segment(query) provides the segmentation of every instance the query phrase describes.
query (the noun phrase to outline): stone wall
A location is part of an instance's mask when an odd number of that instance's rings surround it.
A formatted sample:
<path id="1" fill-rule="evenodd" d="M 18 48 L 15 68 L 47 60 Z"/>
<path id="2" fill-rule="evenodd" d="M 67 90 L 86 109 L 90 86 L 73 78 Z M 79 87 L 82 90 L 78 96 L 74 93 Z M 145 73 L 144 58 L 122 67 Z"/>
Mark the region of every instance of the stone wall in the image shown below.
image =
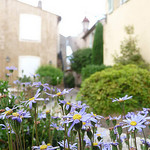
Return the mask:
<path id="1" fill-rule="evenodd" d="M 5 67 L 8 66 L 16 66 L 18 69 L 19 65 L 18 62 L 19 56 L 37 56 L 41 58 L 41 65 L 44 64 L 48 64 L 50 60 L 54 66 L 57 66 L 57 62 L 58 40 L 58 30 L 59 16 L 43 10 L 42 9 L 25 4 L 16 0 L 1 0 L 0 3 L 0 56 L 0 78 L 4 78 L 4 74 L 6 73 Z M 41 17 L 41 40 L 40 42 L 30 41 L 26 41 L 28 40 L 21 41 L 19 38 L 19 22 L 20 14 L 29 14 L 39 16 Z M 7 56 L 10 58 L 10 62 L 6 62 L 6 58 Z M 18 71 L 16 71 L 15 76 L 18 76 Z"/>

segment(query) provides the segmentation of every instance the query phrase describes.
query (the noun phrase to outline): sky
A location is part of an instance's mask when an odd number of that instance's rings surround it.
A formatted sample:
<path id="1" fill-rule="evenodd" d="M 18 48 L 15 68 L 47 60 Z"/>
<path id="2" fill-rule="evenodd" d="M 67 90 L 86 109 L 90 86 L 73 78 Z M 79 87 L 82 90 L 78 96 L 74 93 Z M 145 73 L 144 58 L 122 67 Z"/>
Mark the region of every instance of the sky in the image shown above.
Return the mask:
<path id="1" fill-rule="evenodd" d="M 75 36 L 81 33 L 82 31 L 82 22 L 85 16 L 90 20 L 89 28 L 92 27 L 97 20 L 102 18 L 104 16 L 105 12 L 105 0 L 42 0 L 42 8 L 57 15 L 61 16 L 61 21 L 59 24 L 59 33 L 67 37 L 68 36 Z M 38 0 L 19 0 L 19 1 L 30 4 L 34 6 L 37 6 L 38 2 Z"/>

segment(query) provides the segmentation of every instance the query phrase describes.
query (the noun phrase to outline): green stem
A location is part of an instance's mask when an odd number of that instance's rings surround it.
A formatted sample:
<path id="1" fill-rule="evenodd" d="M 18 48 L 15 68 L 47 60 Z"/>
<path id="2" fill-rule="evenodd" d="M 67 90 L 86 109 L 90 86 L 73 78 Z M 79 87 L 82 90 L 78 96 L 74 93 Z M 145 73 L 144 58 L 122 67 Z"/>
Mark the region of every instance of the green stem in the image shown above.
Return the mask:
<path id="1" fill-rule="evenodd" d="M 79 150 L 82 150 L 81 137 L 80 130 L 78 130 L 79 143 Z"/>
<path id="2" fill-rule="evenodd" d="M 126 127 L 126 131 L 128 143 L 128 149 L 130 150 L 129 137 L 129 133 L 127 128 Z M 124 118 L 125 118 L 125 104 L 123 100 L 123 106 L 122 104 L 123 108 L 122 106 Z"/>
<path id="3" fill-rule="evenodd" d="M 23 127 L 22 125 L 22 130 L 23 140 L 23 144 L 24 150 L 25 150 L 25 145 L 24 132 Z"/>
<path id="4" fill-rule="evenodd" d="M 10 144 L 11 146 L 10 147 L 11 149 L 9 150 L 13 150 L 12 137 L 12 132 L 11 134 L 12 131 L 10 126 Z M 9 126 L 10 124 L 10 122 L 8 120 Z"/>
<path id="5" fill-rule="evenodd" d="M 94 126 L 93 128 L 93 143 L 94 141 Z"/>
<path id="6" fill-rule="evenodd" d="M 65 146 L 66 134 L 66 125 L 65 123 L 65 127 L 64 140 L 64 150 L 65 150 Z"/>
<path id="7" fill-rule="evenodd" d="M 18 134 L 16 134 L 16 138 L 17 146 L 17 150 L 19 150 L 19 146 L 18 143 L 19 141 Z"/>
<path id="8" fill-rule="evenodd" d="M 136 139 L 135 129 L 134 132 L 134 141 L 136 150 L 137 150 L 137 146 Z"/>
<path id="9" fill-rule="evenodd" d="M 37 124 L 37 118 L 36 105 L 35 108 L 35 124 L 36 136 L 36 145 L 39 145 L 38 133 Z"/>
<path id="10" fill-rule="evenodd" d="M 144 135 L 146 149 L 148 149 L 148 147 L 146 137 L 144 131 L 144 129 L 142 127 L 143 137 Z"/>
<path id="11" fill-rule="evenodd" d="M 34 134 L 35 124 L 33 125 L 32 134 L 32 145 L 33 147 L 33 143 L 34 139 L 33 141 L 34 137 Z"/>
<path id="12" fill-rule="evenodd" d="M 50 129 L 50 116 L 49 119 L 48 127 L 49 131 L 48 129 L 49 140 L 50 144 L 52 144 L 51 141 L 51 136 L 50 132 L 51 134 Z"/>

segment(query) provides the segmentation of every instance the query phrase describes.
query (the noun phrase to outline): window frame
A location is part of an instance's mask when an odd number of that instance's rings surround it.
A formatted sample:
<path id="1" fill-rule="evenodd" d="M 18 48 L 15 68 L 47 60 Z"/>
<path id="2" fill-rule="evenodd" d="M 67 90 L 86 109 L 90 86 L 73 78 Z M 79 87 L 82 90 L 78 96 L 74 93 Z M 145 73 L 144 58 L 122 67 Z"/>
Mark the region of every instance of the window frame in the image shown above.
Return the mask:
<path id="1" fill-rule="evenodd" d="M 108 14 L 112 13 L 114 9 L 114 0 L 108 0 Z"/>
<path id="2" fill-rule="evenodd" d="M 129 0 L 120 0 L 120 5 L 121 5 L 127 2 Z"/>
<path id="3" fill-rule="evenodd" d="M 20 13 L 19 16 L 19 41 L 22 42 L 34 42 L 39 43 L 41 42 L 42 30 L 42 20 L 41 16 L 33 14 L 25 13 Z M 35 35 L 32 33 L 31 35 L 27 35 L 23 33 L 25 32 L 22 30 L 26 30 L 27 31 L 27 27 L 25 27 L 26 23 L 29 25 L 26 26 L 31 26 L 31 29 L 28 31 L 32 31 L 30 30 L 34 28 L 33 25 L 34 27 L 34 22 L 28 21 L 29 20 L 31 20 L 32 17 L 34 21 L 38 22 L 39 23 L 35 25 L 37 26 L 38 25 L 37 31 L 36 31 L 38 36 L 36 38 L 32 35 Z M 27 23 L 27 21 L 29 22 L 30 23 Z M 31 32 L 28 32 L 28 34 L 29 33 Z M 24 19 L 25 17 L 25 21 Z"/>

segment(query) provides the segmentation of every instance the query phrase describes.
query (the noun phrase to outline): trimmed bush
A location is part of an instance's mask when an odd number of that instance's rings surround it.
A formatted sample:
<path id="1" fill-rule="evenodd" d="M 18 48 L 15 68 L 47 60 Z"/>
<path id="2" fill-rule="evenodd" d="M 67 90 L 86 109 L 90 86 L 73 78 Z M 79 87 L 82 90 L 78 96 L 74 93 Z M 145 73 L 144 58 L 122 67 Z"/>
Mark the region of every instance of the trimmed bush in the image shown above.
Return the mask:
<path id="1" fill-rule="evenodd" d="M 129 65 L 123 66 L 115 66 L 96 73 L 92 75 L 82 83 L 80 91 L 77 97 L 78 100 L 86 101 L 88 105 L 92 107 L 94 112 L 98 114 L 104 115 L 113 114 L 118 112 L 121 113 L 122 111 L 119 106 L 120 104 L 121 103 L 117 102 L 112 103 L 112 99 L 110 98 L 116 98 L 123 97 L 126 95 L 132 96 L 134 97 L 130 100 L 126 100 L 125 103 L 126 107 L 125 108 L 126 112 L 129 111 L 134 111 L 140 109 L 144 107 L 150 107 L 150 72 L 145 69 L 142 69 L 135 65 Z"/>
<path id="2" fill-rule="evenodd" d="M 50 65 L 42 65 L 44 66 L 40 66 L 37 70 L 36 73 L 40 75 L 40 81 L 44 83 L 47 83 L 54 86 L 60 84 L 63 78 L 63 72 L 61 70 Z"/>
<path id="3" fill-rule="evenodd" d="M 71 88 L 75 87 L 75 79 L 72 73 L 68 73 L 70 74 L 65 75 L 64 79 L 64 83 L 66 88 Z"/>
<path id="4" fill-rule="evenodd" d="M 86 66 L 87 65 L 91 64 L 92 60 L 92 52 L 91 48 L 88 48 L 84 49 L 80 49 L 74 52 L 70 58 L 69 57 L 71 64 L 71 66 L 72 70 L 73 70 L 78 73 L 81 73 L 82 68 Z"/>
<path id="5" fill-rule="evenodd" d="M 86 67 L 82 68 L 81 75 L 82 77 L 82 81 L 89 77 L 96 72 L 101 71 L 105 69 L 110 67 L 111 66 L 99 65 L 87 65 Z"/>

